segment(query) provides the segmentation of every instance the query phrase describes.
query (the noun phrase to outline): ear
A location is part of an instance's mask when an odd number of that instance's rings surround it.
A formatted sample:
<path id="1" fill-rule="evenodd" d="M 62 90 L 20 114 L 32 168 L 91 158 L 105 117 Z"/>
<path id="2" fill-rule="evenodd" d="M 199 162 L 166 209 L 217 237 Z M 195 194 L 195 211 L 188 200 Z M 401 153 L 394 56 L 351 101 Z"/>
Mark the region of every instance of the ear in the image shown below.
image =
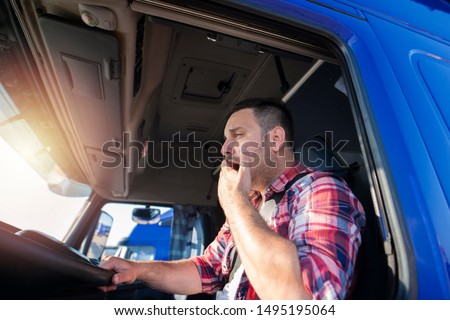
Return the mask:
<path id="1" fill-rule="evenodd" d="M 278 126 L 276 126 L 276 127 L 272 129 L 270 133 L 271 143 L 271 147 L 272 151 L 277 152 L 279 152 L 285 142 L 286 137 L 285 132 L 285 131 L 282 127 Z"/>

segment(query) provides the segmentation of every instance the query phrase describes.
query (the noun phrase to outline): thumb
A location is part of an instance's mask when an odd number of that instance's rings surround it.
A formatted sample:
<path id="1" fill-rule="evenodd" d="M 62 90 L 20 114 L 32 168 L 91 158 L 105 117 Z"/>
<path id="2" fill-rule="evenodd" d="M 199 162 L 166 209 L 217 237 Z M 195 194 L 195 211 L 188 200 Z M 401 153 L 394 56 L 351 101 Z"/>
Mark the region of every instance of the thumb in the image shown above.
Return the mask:
<path id="1" fill-rule="evenodd" d="M 112 283 L 115 285 L 123 283 L 129 284 L 133 283 L 136 279 L 137 278 L 133 269 L 128 269 L 126 270 L 121 270 L 112 277 Z"/>
<path id="2" fill-rule="evenodd" d="M 252 159 L 248 156 L 246 155 L 242 155 L 238 172 L 238 179 L 241 191 L 247 196 L 248 195 L 250 191 L 251 181 L 251 167 L 253 163 Z"/>
<path id="3" fill-rule="evenodd" d="M 125 273 L 116 273 L 112 278 L 112 283 L 115 285 L 123 283 L 127 281 L 126 277 L 127 278 Z"/>
<path id="4" fill-rule="evenodd" d="M 243 153 L 240 158 L 239 172 L 242 174 L 249 172 L 251 167 L 254 165 L 255 159 L 254 159 L 247 154 Z"/>

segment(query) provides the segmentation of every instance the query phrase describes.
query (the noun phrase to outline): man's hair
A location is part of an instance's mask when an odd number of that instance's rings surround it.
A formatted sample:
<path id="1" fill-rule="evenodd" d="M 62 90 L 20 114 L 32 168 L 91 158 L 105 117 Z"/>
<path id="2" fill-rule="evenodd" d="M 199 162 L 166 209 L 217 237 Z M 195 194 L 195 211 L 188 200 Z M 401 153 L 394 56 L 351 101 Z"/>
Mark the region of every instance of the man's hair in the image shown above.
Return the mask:
<path id="1" fill-rule="evenodd" d="M 293 142 L 294 132 L 292 117 L 285 105 L 278 101 L 267 99 L 251 99 L 240 102 L 230 109 L 226 117 L 226 121 L 235 113 L 241 110 L 248 109 L 253 110 L 256 119 L 261 129 L 263 135 L 265 134 L 277 126 L 279 126 L 283 128 L 285 132 L 285 138 L 286 142 Z"/>

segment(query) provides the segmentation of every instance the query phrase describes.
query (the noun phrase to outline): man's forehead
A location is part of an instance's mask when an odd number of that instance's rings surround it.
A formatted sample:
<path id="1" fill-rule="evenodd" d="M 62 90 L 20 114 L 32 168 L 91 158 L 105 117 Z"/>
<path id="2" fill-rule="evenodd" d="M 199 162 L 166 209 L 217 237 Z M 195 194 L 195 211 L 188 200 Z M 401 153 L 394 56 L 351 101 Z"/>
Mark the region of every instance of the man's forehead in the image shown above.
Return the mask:
<path id="1" fill-rule="evenodd" d="M 242 111 L 246 111 L 249 109 L 244 109 L 246 110 L 241 110 L 233 114 L 228 120 L 225 126 L 224 131 L 224 137 L 226 138 L 228 134 L 232 134 L 239 130 L 246 131 L 255 129 L 259 128 L 254 119 L 253 114 L 246 112 L 240 112 Z"/>
<path id="2" fill-rule="evenodd" d="M 235 128 L 240 126 L 245 128 L 255 120 L 254 117 L 253 110 L 249 109 L 244 109 L 236 112 L 231 115 L 228 120 L 225 126 L 224 130 L 226 131 L 230 129 Z"/>

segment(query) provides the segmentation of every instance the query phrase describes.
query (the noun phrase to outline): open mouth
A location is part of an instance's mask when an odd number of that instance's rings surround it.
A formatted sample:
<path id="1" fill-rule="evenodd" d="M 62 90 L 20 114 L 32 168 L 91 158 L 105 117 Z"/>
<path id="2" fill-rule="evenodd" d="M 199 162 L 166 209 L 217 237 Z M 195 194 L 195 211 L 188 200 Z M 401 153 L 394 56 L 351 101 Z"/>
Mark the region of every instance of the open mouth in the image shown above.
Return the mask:
<path id="1" fill-rule="evenodd" d="M 227 166 L 231 167 L 232 168 L 237 171 L 238 171 L 240 166 L 238 162 L 235 162 L 229 159 L 227 159 L 226 162 L 227 162 Z"/>

